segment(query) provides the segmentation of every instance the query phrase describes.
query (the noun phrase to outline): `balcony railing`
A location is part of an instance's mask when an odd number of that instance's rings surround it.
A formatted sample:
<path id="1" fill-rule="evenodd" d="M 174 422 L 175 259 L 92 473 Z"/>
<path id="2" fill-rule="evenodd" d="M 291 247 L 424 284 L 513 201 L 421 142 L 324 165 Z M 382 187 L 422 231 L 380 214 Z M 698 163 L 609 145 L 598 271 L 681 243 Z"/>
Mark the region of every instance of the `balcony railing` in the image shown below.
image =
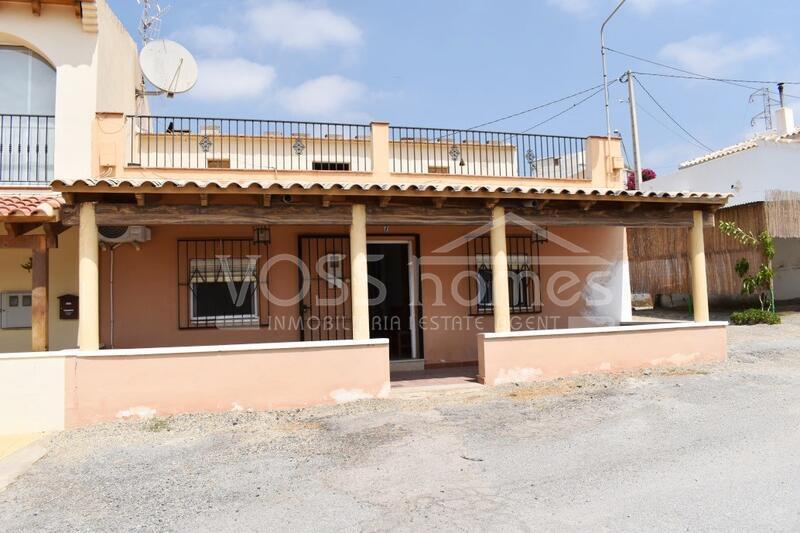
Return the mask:
<path id="1" fill-rule="evenodd" d="M 513 177 L 528 177 L 546 179 L 585 179 L 586 155 L 585 138 L 480 131 L 407 127 L 390 127 L 391 171 L 398 173 L 423 173 Z"/>
<path id="2" fill-rule="evenodd" d="M 373 131 L 370 125 L 263 120 L 154 116 L 130 116 L 130 165 L 146 167 L 189 169 L 243 169 L 248 170 L 370 172 L 373 167 Z M 388 127 L 389 170 L 394 173 L 463 175 L 572 180 L 586 179 L 586 143 L 584 138 L 465 130 L 400 127 Z M 385 131 L 375 135 L 375 141 L 386 142 Z M 374 153 L 386 154 L 385 148 Z"/>
<path id="3" fill-rule="evenodd" d="M 146 167 L 193 169 L 213 168 L 218 169 L 345 171 L 367 172 L 372 170 L 370 125 L 259 120 L 155 116 L 130 116 L 131 131 L 130 164 Z"/>
<path id="4" fill-rule="evenodd" d="M 54 116 L 32 115 L 0 114 L 0 185 L 47 185 L 53 178 Z"/>

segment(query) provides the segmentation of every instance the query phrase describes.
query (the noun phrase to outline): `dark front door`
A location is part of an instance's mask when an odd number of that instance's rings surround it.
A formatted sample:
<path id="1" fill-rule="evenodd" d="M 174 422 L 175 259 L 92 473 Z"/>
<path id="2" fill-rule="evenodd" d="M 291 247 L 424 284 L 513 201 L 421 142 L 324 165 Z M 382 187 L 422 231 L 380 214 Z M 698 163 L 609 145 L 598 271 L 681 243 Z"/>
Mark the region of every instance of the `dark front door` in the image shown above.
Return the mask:
<path id="1" fill-rule="evenodd" d="M 390 343 L 390 359 L 405 359 L 413 357 L 410 310 L 411 306 L 409 279 L 409 256 L 407 243 L 368 243 L 367 249 L 369 258 L 368 273 L 371 278 L 369 287 L 370 307 L 370 338 L 388 338 Z"/>

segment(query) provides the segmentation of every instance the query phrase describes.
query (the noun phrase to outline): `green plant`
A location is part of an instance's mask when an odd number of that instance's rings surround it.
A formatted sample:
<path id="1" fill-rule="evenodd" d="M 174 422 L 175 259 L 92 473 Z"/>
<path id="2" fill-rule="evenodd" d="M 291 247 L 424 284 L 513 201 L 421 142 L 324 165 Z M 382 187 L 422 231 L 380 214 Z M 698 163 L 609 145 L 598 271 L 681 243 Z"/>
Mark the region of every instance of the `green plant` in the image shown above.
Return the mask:
<path id="1" fill-rule="evenodd" d="M 741 228 L 731 221 L 719 221 L 719 228 L 722 233 L 735 239 L 746 246 L 759 247 L 766 263 L 760 265 L 754 274 L 750 274 L 750 265 L 745 257 L 738 260 L 735 266 L 735 270 L 742 282 L 741 295 L 754 295 L 758 297 L 761 310 L 775 313 L 774 278 L 774 271 L 771 264 L 775 254 L 774 238 L 765 230 L 757 236 Z"/>
<path id="2" fill-rule="evenodd" d="M 772 325 L 779 324 L 781 321 L 780 317 L 777 313 L 768 310 L 751 308 L 742 311 L 738 311 L 731 314 L 730 319 L 731 323 L 738 325 L 743 325 L 766 324 Z"/>

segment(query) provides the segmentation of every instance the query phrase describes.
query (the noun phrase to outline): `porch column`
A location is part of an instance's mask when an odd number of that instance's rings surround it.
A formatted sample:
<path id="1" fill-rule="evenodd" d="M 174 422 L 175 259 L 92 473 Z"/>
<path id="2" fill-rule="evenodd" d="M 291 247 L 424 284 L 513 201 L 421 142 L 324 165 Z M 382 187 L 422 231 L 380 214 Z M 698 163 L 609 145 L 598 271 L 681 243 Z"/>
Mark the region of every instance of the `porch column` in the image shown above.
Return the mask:
<path id="1" fill-rule="evenodd" d="M 699 322 L 705 322 L 709 320 L 709 315 L 707 283 L 706 265 L 704 247 L 703 220 L 703 212 L 696 209 L 693 213 L 693 225 L 690 230 L 689 237 L 689 253 L 691 278 L 692 300 L 694 312 L 694 321 Z"/>
<path id="2" fill-rule="evenodd" d="M 505 209 L 500 206 L 495 206 L 492 211 L 492 227 L 490 233 L 490 252 L 492 256 L 492 294 L 494 325 L 494 331 L 500 333 L 510 331 L 510 316 L 506 242 L 505 221 Z"/>
<path id="3" fill-rule="evenodd" d="M 350 229 L 351 295 L 353 339 L 358 340 L 370 339 L 369 314 L 366 227 L 366 206 L 362 204 L 353 204 L 352 209 L 352 220 Z"/>
<path id="4" fill-rule="evenodd" d="M 98 230 L 96 222 L 94 204 L 87 202 L 80 204 L 79 212 L 80 216 L 79 227 L 79 324 L 78 345 L 81 350 L 99 350 L 99 278 L 98 267 L 99 251 Z"/>
<path id="5" fill-rule="evenodd" d="M 49 253 L 46 239 L 40 238 L 32 251 L 32 326 L 31 330 L 32 336 L 32 351 L 47 351 L 49 346 L 48 333 L 48 281 Z"/>

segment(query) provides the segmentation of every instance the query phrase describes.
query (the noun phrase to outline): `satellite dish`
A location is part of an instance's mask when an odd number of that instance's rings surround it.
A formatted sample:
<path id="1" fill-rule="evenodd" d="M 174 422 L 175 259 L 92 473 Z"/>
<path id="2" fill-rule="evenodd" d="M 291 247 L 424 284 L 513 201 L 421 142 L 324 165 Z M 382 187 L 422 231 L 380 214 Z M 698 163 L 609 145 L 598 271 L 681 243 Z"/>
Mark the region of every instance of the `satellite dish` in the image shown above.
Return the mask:
<path id="1" fill-rule="evenodd" d="M 145 77 L 152 85 L 169 96 L 189 90 L 196 84 L 198 72 L 197 63 L 191 54 L 182 46 L 176 42 L 164 39 L 159 39 L 147 43 L 140 52 L 139 58 L 140 66 Z"/>

